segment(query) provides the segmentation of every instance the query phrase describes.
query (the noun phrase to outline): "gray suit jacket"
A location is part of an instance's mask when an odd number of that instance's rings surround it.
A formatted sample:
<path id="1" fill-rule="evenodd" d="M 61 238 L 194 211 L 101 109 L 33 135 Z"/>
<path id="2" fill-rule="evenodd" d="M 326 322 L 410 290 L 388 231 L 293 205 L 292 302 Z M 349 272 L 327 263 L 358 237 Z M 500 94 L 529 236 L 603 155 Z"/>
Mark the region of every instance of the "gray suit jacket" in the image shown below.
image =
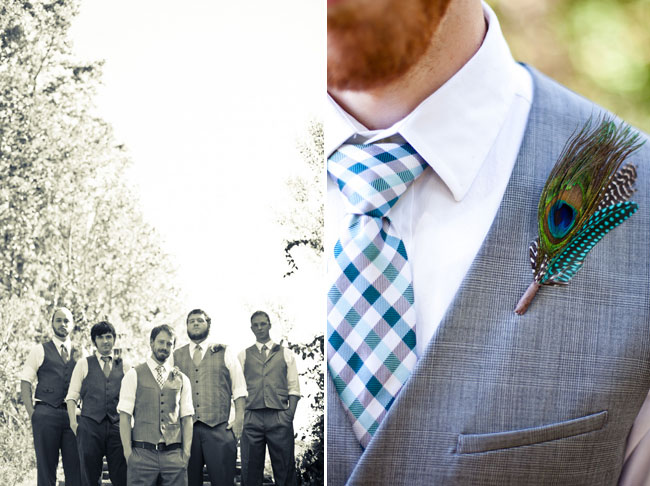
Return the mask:
<path id="1" fill-rule="evenodd" d="M 343 410 L 331 380 L 328 376 L 328 485 L 402 485 L 587 485 L 616 484 L 622 465 L 626 438 L 650 385 L 650 143 L 629 159 L 638 167 L 637 193 L 631 198 L 640 205 L 637 213 L 605 237 L 589 254 L 584 266 L 566 287 L 543 287 L 525 316 L 516 316 L 512 310 L 532 278 L 527 252 L 529 242 L 537 235 L 537 204 L 541 190 L 567 139 L 590 116 L 603 110 L 532 69 L 534 97 L 523 142 L 499 211 L 479 253 L 447 313 L 411 377 L 363 454 Z"/>

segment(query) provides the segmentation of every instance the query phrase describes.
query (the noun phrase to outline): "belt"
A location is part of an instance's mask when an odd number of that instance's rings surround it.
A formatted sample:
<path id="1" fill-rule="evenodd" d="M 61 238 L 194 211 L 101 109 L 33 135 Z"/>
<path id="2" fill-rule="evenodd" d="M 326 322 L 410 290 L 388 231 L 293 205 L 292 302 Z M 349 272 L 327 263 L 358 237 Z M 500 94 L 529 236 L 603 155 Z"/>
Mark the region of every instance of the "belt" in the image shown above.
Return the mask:
<path id="1" fill-rule="evenodd" d="M 133 447 L 151 450 L 164 451 L 174 450 L 181 447 L 181 443 L 174 443 L 168 445 L 164 443 L 153 444 L 153 443 L 137 441 L 133 441 L 132 444 Z"/>
<path id="2" fill-rule="evenodd" d="M 35 406 L 40 404 L 45 405 L 52 408 L 59 409 L 67 409 L 67 406 L 65 402 L 59 405 L 60 406 L 55 406 L 43 401 L 36 401 Z"/>

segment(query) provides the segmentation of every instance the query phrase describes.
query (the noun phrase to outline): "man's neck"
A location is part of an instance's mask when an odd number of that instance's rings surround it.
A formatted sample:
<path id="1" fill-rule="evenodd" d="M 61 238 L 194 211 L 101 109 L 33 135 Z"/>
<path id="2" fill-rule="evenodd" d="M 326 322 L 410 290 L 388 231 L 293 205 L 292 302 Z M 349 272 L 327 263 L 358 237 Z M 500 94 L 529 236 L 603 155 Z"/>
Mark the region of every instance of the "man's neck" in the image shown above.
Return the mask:
<path id="1" fill-rule="evenodd" d="M 58 343 L 59 344 L 65 344 L 68 342 L 68 338 L 67 337 L 63 338 L 55 334 L 52 334 L 52 340 Z"/>
<path id="2" fill-rule="evenodd" d="M 191 339 L 192 343 L 194 343 L 196 345 L 202 344 L 205 340 L 206 342 L 207 337 L 200 339 Z"/>
<path id="3" fill-rule="evenodd" d="M 263 345 L 268 343 L 271 342 L 271 339 L 269 338 L 264 341 L 257 340 L 257 344 L 258 343 Z"/>
<path id="4" fill-rule="evenodd" d="M 151 358 L 152 360 L 159 365 L 164 365 L 166 361 L 167 360 L 160 362 L 152 353 Z"/>
<path id="5" fill-rule="evenodd" d="M 487 30 L 481 3 L 470 0 L 458 0 L 451 3 L 438 29 L 434 34 L 428 49 L 419 61 L 403 76 L 390 84 L 374 89 L 363 91 L 329 90 L 330 94 L 345 110 L 366 127 L 371 130 L 388 128 L 409 114 L 423 101 L 443 85 L 470 60 L 480 47 Z"/>

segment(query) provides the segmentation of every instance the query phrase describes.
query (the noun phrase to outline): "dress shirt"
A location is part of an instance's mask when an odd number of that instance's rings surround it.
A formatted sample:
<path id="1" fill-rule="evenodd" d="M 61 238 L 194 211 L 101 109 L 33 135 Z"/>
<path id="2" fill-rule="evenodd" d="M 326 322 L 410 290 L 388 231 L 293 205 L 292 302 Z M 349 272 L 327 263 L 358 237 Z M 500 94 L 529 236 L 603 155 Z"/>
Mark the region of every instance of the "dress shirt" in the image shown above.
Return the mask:
<path id="1" fill-rule="evenodd" d="M 44 360 L 44 351 L 43 344 L 37 344 L 32 347 L 28 355 L 24 366 L 20 376 L 20 380 L 26 381 L 32 384 L 37 381 L 37 373 Z M 71 347 L 71 342 L 68 338 L 65 341 L 60 339 L 56 336 L 52 336 L 52 340 L 58 353 L 61 354 L 61 345 L 65 346 L 68 353 L 69 360 L 72 356 Z"/>
<path id="2" fill-rule="evenodd" d="M 478 52 L 451 79 L 425 100 L 410 114 L 386 130 L 368 131 L 331 100 L 325 120 L 326 150 L 327 156 L 354 135 L 353 142 L 357 143 L 377 141 L 398 133 L 409 143 L 429 165 L 388 213 L 392 224 L 404 242 L 412 269 L 416 316 L 416 355 L 421 356 L 452 301 L 493 222 L 512 171 L 525 129 L 532 98 L 532 80 L 527 70 L 515 62 L 503 37 L 495 15 L 488 6 L 483 6 L 489 29 Z M 326 255 L 332 255 L 345 213 L 345 199 L 332 179 L 328 177 L 328 192 L 326 210 Z M 336 272 L 336 266 L 329 264 L 330 269 Z"/>
<path id="3" fill-rule="evenodd" d="M 290 349 L 283 347 L 283 353 L 284 359 L 287 365 L 287 373 L 288 395 L 301 396 L 298 378 L 297 366 L 294 353 Z M 269 354 L 275 343 L 271 340 L 266 343 L 255 342 L 255 347 L 261 352 L 263 346 L 267 347 Z M 242 350 L 238 357 L 243 371 L 244 367 L 246 356 L 246 350 Z"/>
<path id="4" fill-rule="evenodd" d="M 224 361 L 230 375 L 232 392 L 232 398 L 235 399 L 248 396 L 246 384 L 241 365 L 235 353 L 230 346 L 225 346 Z M 201 360 L 205 356 L 206 350 L 215 344 L 204 342 L 196 344 L 192 341 L 189 345 L 190 358 L 193 358 L 197 346 L 200 346 L 201 356 Z"/>
<path id="5" fill-rule="evenodd" d="M 137 373 L 134 366 L 125 375 L 122 380 L 119 399 L 117 407 L 118 412 L 124 412 L 133 416 L 137 386 Z M 182 387 L 180 395 L 180 418 L 193 415 L 194 413 L 191 392 L 191 385 L 188 377 L 181 373 L 182 383 Z M 155 379 L 157 375 L 156 369 L 160 365 L 149 356 L 146 362 Z M 168 376 L 174 367 L 170 363 L 170 358 L 163 365 L 163 376 Z"/>
<path id="6" fill-rule="evenodd" d="M 81 386 L 88 373 L 88 359 L 80 359 L 76 364 L 72 373 L 67 395 L 65 400 L 73 400 L 78 403 L 80 398 Z M 104 363 L 102 360 L 103 355 L 95 350 L 94 354 L 98 361 L 100 367 L 103 371 Z M 114 358 L 111 354 L 109 365 L 110 370 L 112 371 Z M 126 368 L 123 364 L 123 369 L 126 373 Z"/>
<path id="7" fill-rule="evenodd" d="M 480 49 L 451 79 L 425 100 L 411 113 L 388 129 L 369 131 L 330 98 L 325 115 L 325 150 L 328 157 L 344 142 L 363 143 L 378 141 L 395 134 L 401 135 L 430 166 L 399 199 L 388 215 L 404 242 L 412 269 L 416 317 L 416 355 L 421 356 L 440 323 L 459 288 L 495 218 L 513 168 L 525 130 L 533 95 L 532 79 L 526 69 L 514 62 L 493 10 L 482 3 L 488 29 Z M 628 440 L 621 486 L 637 485 L 640 477 L 650 486 L 650 478 L 642 473 L 650 468 L 650 393 L 636 420 Z M 332 255 L 345 213 L 345 200 L 335 182 L 328 177 L 325 235 L 326 254 Z M 330 262 L 329 269 L 337 268 Z"/>

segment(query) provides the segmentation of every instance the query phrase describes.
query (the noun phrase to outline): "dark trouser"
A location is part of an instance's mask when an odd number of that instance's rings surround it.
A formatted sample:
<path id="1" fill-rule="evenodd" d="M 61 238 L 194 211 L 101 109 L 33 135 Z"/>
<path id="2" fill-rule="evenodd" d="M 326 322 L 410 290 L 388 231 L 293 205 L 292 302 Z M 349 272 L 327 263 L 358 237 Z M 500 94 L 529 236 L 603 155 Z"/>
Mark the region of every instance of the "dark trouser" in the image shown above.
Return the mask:
<path id="1" fill-rule="evenodd" d="M 208 474 L 212 486 L 233 486 L 236 469 L 236 457 L 237 453 L 236 440 L 232 430 L 227 430 L 227 422 L 211 427 L 197 420 L 194 424 L 190 458 L 188 468 L 188 480 L 189 486 L 201 486 L 203 482 L 203 464 L 207 465 Z"/>
<path id="2" fill-rule="evenodd" d="M 78 418 L 77 443 L 81 467 L 82 486 L 96 486 L 102 473 L 103 457 L 106 455 L 110 479 L 113 486 L 126 486 L 127 469 L 119 431 L 119 423 L 112 424 L 106 416 L 100 424 L 88 417 L 80 416 Z"/>
<path id="3" fill-rule="evenodd" d="M 80 471 L 79 458 L 75 436 L 69 426 L 69 420 L 66 407 L 55 408 L 41 402 L 37 402 L 32 417 L 32 426 L 37 464 L 37 486 L 56 486 L 56 471 L 58 464 L 60 449 L 62 458 L 66 486 L 80 486 Z"/>
<path id="4" fill-rule="evenodd" d="M 129 457 L 127 468 L 127 486 L 187 486 L 187 472 L 185 460 L 182 455 L 182 449 L 180 448 L 168 451 L 160 451 L 132 447 L 132 453 Z"/>
<path id="5" fill-rule="evenodd" d="M 295 486 L 297 481 L 295 466 L 293 420 L 288 410 L 261 409 L 257 410 L 246 410 L 241 444 L 242 464 L 242 486 L 258 486 L 262 485 L 266 446 L 268 446 L 276 486 Z"/>

